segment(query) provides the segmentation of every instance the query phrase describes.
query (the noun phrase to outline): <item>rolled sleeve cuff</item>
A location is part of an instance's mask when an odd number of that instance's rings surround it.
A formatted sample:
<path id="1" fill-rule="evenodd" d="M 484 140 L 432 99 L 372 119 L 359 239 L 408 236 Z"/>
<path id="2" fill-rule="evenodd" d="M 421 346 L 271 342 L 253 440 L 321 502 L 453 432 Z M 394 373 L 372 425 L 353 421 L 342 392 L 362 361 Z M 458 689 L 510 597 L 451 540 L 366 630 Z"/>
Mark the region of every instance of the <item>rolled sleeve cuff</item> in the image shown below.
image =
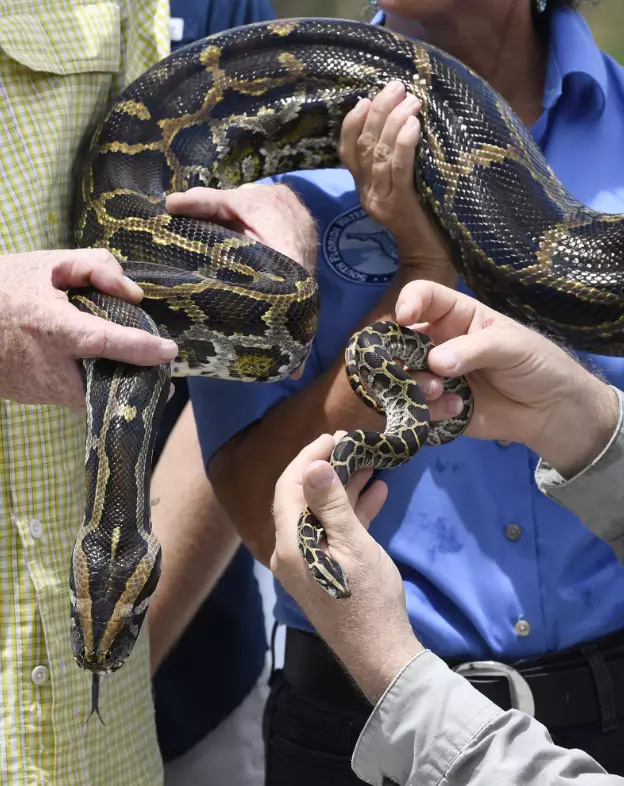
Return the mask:
<path id="1" fill-rule="evenodd" d="M 610 544 L 620 556 L 624 551 L 624 393 L 616 389 L 620 398 L 620 418 L 611 440 L 594 461 L 579 473 L 570 479 L 566 480 L 544 460 L 540 460 L 535 472 L 535 479 L 539 489 L 547 496 L 561 504 L 577 515 L 593 533 Z"/>
<path id="2" fill-rule="evenodd" d="M 418 786 L 432 786 L 438 784 L 458 756 L 478 733 L 503 711 L 475 689 L 465 678 L 455 673 L 440 659 L 426 649 L 410 661 L 394 680 L 376 706 L 359 738 L 353 754 L 352 768 L 360 779 L 374 786 L 405 785 L 413 772 L 418 771 Z"/>

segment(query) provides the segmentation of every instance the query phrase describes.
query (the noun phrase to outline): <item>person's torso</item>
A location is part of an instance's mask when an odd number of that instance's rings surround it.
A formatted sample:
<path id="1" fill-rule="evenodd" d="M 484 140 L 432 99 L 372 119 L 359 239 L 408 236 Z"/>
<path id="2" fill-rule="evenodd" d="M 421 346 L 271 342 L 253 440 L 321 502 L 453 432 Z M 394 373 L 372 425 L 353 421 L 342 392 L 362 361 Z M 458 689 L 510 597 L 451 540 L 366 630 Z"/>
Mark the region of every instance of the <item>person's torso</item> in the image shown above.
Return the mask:
<path id="1" fill-rule="evenodd" d="M 624 573 L 607 545 L 590 534 L 576 517 L 539 493 L 532 477 L 538 458 L 522 445 L 479 441 L 465 437 L 443 447 L 426 448 L 406 465 L 380 474 L 389 486 L 388 499 L 370 530 L 399 566 L 404 579 L 410 619 L 424 644 L 443 656 L 519 658 L 562 648 L 621 629 L 624 619 Z M 351 176 L 343 170 L 294 173 L 283 178 L 300 194 L 318 221 L 320 244 L 317 269 L 321 295 L 321 318 L 314 351 L 325 369 L 339 356 L 356 324 L 372 309 L 397 266 L 397 249 L 387 230 L 377 225 L 361 210 Z M 608 63 L 605 79 L 610 92 L 604 111 L 588 111 L 581 102 L 591 97 L 582 80 L 569 90 L 533 130 L 551 165 L 569 191 L 585 204 L 610 213 L 624 213 L 624 103 L 622 70 Z M 277 586 L 276 618 L 289 625 L 309 629 L 309 624 L 292 600 Z M 583 359 L 599 368 L 613 385 L 624 387 L 624 359 L 584 354 Z"/>

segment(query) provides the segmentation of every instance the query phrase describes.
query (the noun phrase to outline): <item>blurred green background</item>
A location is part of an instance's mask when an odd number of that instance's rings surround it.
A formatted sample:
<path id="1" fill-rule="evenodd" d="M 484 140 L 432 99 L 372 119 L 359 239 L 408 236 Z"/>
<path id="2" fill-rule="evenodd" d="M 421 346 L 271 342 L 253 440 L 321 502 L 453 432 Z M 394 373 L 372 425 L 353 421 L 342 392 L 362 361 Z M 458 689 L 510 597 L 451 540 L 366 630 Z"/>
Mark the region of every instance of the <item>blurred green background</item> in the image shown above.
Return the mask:
<path id="1" fill-rule="evenodd" d="M 609 53 L 624 64 L 624 0 L 601 0 L 597 3 L 586 3 L 583 7 L 583 11 L 590 24 L 598 42 L 601 48 Z M 274 0 L 274 6 L 277 13 L 282 16 L 294 17 L 307 16 L 325 16 L 364 19 L 363 11 L 367 6 L 366 0 Z"/>

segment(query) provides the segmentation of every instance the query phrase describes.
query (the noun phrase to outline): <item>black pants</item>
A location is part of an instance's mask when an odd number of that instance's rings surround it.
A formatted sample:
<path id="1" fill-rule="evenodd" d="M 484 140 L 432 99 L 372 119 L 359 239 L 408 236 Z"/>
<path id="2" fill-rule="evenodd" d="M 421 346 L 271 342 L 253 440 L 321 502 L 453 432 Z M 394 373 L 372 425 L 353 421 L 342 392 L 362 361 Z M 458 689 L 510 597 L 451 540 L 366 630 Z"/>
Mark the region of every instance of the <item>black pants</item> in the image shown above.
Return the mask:
<path id="1" fill-rule="evenodd" d="M 288 629 L 286 658 L 283 670 L 273 670 L 271 689 L 264 716 L 264 733 L 266 760 L 266 786 L 357 786 L 362 783 L 351 770 L 351 758 L 355 745 L 372 708 L 324 647 L 317 637 Z M 539 684 L 535 696 L 545 698 L 556 725 L 547 723 L 554 743 L 567 748 L 578 748 L 587 752 L 611 774 L 624 776 L 624 681 L 618 678 L 624 675 L 624 631 L 594 644 L 514 665 L 525 675 L 533 674 L 529 684 Z M 497 680 L 470 681 L 506 710 L 510 704 L 499 698 Z M 591 698 L 587 698 L 587 722 L 579 722 L 586 699 L 585 668 L 595 686 Z M 560 718 L 557 714 L 558 691 L 562 691 Z M 540 722 L 540 701 L 536 700 L 536 717 Z M 577 700 L 569 691 L 578 685 Z M 571 718 L 575 725 L 567 725 Z"/>

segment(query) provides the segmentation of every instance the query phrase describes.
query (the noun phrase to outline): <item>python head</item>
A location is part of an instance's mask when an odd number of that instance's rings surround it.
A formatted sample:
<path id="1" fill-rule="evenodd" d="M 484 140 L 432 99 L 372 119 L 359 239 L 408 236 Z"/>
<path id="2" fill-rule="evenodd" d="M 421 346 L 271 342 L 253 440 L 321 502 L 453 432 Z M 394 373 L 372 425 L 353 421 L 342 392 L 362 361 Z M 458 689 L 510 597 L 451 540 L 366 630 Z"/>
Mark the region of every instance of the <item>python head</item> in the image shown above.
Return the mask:
<path id="1" fill-rule="evenodd" d="M 109 674 L 119 669 L 128 657 L 139 635 L 151 597 L 157 585 L 161 568 L 161 548 L 154 534 L 129 529 L 124 539 L 119 527 L 108 537 L 99 529 L 78 537 L 73 551 L 70 579 L 71 617 L 71 643 L 74 656 L 79 666 L 98 675 Z"/>

